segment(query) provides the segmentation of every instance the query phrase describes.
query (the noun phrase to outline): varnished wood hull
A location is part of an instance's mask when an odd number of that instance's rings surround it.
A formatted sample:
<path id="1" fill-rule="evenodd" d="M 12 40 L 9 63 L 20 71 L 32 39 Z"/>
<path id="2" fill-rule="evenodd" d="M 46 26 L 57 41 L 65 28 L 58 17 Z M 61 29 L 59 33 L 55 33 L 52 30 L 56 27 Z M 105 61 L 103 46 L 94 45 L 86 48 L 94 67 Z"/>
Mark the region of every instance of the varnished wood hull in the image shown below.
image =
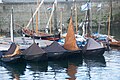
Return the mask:
<path id="1" fill-rule="evenodd" d="M 116 47 L 120 47 L 120 41 L 116 42 L 110 42 L 110 46 L 113 47 L 111 46 Z"/>

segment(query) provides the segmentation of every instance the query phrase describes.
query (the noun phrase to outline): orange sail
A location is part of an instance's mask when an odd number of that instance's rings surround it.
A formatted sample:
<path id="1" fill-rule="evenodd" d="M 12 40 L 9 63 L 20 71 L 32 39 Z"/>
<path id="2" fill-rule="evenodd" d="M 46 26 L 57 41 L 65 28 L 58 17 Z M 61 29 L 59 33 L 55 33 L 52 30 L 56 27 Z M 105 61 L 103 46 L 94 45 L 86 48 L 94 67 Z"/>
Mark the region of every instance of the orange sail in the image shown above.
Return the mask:
<path id="1" fill-rule="evenodd" d="M 65 39 L 64 48 L 68 50 L 79 50 L 79 49 L 76 43 L 76 40 L 74 32 L 73 24 L 72 20 L 72 16 L 71 15 L 69 24 L 67 34 Z"/>

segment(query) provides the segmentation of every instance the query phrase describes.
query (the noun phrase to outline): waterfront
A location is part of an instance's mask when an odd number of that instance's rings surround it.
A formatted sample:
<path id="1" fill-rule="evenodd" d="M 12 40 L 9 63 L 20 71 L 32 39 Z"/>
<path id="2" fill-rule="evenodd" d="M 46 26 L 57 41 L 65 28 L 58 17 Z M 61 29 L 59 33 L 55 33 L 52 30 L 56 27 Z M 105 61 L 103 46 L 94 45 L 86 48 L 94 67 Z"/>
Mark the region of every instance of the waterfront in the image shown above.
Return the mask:
<path id="1" fill-rule="evenodd" d="M 95 58 L 84 58 L 82 59 L 78 58 L 69 60 L 59 61 L 40 62 L 32 63 L 22 63 L 15 65 L 8 65 L 1 63 L 0 66 L 0 80 L 12 80 L 16 78 L 16 80 L 119 80 L 120 78 L 119 71 L 120 73 L 120 61 L 120 50 L 118 50 L 114 49 L 114 50 L 107 52 L 107 51 L 105 52 L 103 57 Z"/>
<path id="2" fill-rule="evenodd" d="M 105 52 L 103 56 L 99 57 L 81 58 L 75 58 L 67 60 L 50 61 L 42 62 L 30 63 L 26 62 L 15 64 L 6 64 L 2 62 L 0 62 L 0 80 L 119 80 L 120 78 L 120 73 L 119 75 L 120 69 L 120 48 L 112 48 L 112 50 L 108 52 L 108 51 Z M 119 24 L 117 24 L 117 27 L 111 27 L 111 35 L 115 36 L 116 39 L 120 40 L 119 29 L 120 31 Z M 108 31 L 106 27 L 103 27 L 101 31 L 101 33 L 103 33 L 107 34 L 107 30 Z"/>

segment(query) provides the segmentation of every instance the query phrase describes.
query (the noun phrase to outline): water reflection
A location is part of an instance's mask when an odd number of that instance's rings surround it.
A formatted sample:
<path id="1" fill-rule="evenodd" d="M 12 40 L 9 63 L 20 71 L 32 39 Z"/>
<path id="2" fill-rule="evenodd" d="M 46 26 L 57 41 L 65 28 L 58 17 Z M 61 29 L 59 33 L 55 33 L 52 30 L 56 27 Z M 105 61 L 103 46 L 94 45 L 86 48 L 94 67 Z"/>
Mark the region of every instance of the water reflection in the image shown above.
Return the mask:
<path id="1" fill-rule="evenodd" d="M 94 70 L 93 67 L 99 68 L 100 67 L 106 67 L 106 64 L 104 56 L 100 56 L 96 57 L 93 56 L 89 57 L 91 56 L 87 57 L 88 56 L 84 57 L 84 62 L 86 63 L 87 71 L 88 80 L 91 80 L 92 76 L 90 75 L 93 74 L 92 71 Z M 97 68 L 96 71 L 98 70 Z M 95 72 L 93 73 L 95 74 Z"/>
<path id="2" fill-rule="evenodd" d="M 27 65 L 27 69 L 31 70 L 29 71 L 40 72 L 46 72 L 47 71 L 48 63 L 47 61 L 43 62 L 33 62 L 35 63 L 31 62 L 33 63 L 28 62 Z"/>
<path id="3" fill-rule="evenodd" d="M 111 47 L 112 50 L 120 51 L 120 47 Z"/>
<path id="4" fill-rule="evenodd" d="M 42 79 L 43 75 L 42 77 L 43 73 L 47 72 L 48 62 L 46 61 L 43 62 L 34 62 L 30 63 L 32 62 L 27 62 L 27 68 L 25 69 L 29 70 L 25 73 L 28 75 L 29 73 L 30 77 L 28 78 L 25 79 L 32 80 L 37 80 Z M 27 76 L 26 75 L 26 77 L 27 77 Z"/>
<path id="5" fill-rule="evenodd" d="M 120 73 L 120 67 L 119 69 L 120 63 L 120 52 L 118 51 L 111 51 L 109 52 L 105 52 L 104 56 L 96 57 L 92 57 L 74 58 L 66 60 L 59 60 L 55 61 L 41 62 L 27 62 L 23 64 L 23 63 L 11 65 L 6 64 L 1 62 L 0 65 L 0 76 L 2 79 L 0 80 L 10 80 L 14 79 L 19 80 L 112 80 L 119 80 L 120 78 L 119 71 Z M 3 76 L 4 78 L 1 77 Z"/>
<path id="6" fill-rule="evenodd" d="M 20 76 L 25 74 L 24 73 L 26 67 L 26 63 L 24 62 L 22 63 L 12 64 L 1 62 L 0 61 L 0 66 L 4 67 L 8 72 L 9 70 L 9 73 L 8 73 L 12 78 L 12 79 L 16 80 L 20 80 Z M 7 76 L 6 75 L 6 77 L 7 77 Z"/>
<path id="7" fill-rule="evenodd" d="M 82 57 L 78 57 L 78 58 L 67 59 L 67 60 L 60 60 L 60 61 L 51 61 L 51 62 L 49 62 L 49 64 L 51 66 L 52 69 L 51 70 L 55 72 L 54 74 L 55 75 L 54 78 L 55 78 L 55 80 L 57 79 L 57 74 L 59 74 L 64 72 L 67 73 L 67 75 L 66 74 L 64 75 L 64 74 L 63 74 L 65 78 L 65 79 L 68 79 L 68 80 L 75 80 L 76 79 L 76 76 L 75 76 L 77 72 L 77 69 L 78 67 L 82 66 L 82 63 L 83 63 L 83 58 Z M 62 80 L 60 78 L 58 78 L 59 80 Z M 65 75 L 66 75 L 66 76 Z"/>
<path id="8" fill-rule="evenodd" d="M 84 57 L 84 61 L 88 67 L 105 67 L 106 65 L 105 59 L 104 56 L 100 56 L 96 57 L 90 56 L 92 57 L 88 56 L 90 57 Z"/>

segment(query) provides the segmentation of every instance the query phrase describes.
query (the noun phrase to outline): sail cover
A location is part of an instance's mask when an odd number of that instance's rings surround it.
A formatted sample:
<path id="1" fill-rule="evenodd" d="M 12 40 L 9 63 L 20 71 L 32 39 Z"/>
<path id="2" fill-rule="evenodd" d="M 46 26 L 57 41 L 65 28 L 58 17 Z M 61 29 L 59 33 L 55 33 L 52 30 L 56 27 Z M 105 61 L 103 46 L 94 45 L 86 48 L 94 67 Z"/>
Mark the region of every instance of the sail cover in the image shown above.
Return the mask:
<path id="1" fill-rule="evenodd" d="M 6 55 L 13 54 L 17 46 L 15 43 L 12 43 L 10 46 L 10 47 L 6 53 L 4 54 Z"/>
<path id="2" fill-rule="evenodd" d="M 23 55 L 37 55 L 45 53 L 45 51 L 39 47 L 36 43 L 33 43 L 30 47 L 23 51 Z"/>
<path id="3" fill-rule="evenodd" d="M 79 49 L 76 43 L 76 40 L 74 32 L 73 24 L 72 20 L 72 16 L 71 15 L 70 20 L 67 33 L 65 40 L 64 47 L 66 50 L 79 50 Z"/>
<path id="4" fill-rule="evenodd" d="M 91 38 L 89 38 L 87 44 L 85 46 L 86 51 L 87 50 L 91 50 L 96 49 L 103 48 L 100 44 L 93 39 Z"/>
<path id="5" fill-rule="evenodd" d="M 47 52 L 65 52 L 66 50 L 57 42 L 55 40 L 52 44 L 45 48 L 43 49 Z"/>

